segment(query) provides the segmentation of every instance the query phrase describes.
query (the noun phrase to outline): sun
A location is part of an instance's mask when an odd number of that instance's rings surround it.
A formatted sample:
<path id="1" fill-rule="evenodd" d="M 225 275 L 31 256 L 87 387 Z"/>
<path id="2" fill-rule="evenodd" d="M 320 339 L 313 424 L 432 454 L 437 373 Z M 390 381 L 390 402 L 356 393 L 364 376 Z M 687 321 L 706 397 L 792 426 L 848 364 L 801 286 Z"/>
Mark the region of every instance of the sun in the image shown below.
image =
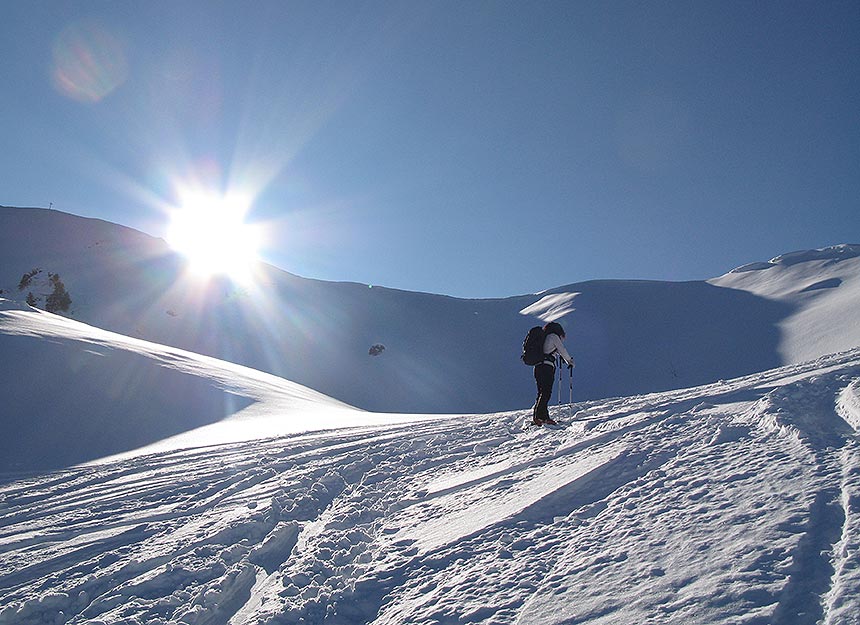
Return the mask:
<path id="1" fill-rule="evenodd" d="M 196 194 L 183 198 L 181 205 L 172 212 L 166 240 L 176 251 L 188 258 L 190 269 L 196 274 L 206 277 L 224 275 L 236 281 L 246 281 L 258 261 L 259 237 L 256 228 L 245 220 L 249 207 L 248 203 L 238 199 L 207 194 Z"/>

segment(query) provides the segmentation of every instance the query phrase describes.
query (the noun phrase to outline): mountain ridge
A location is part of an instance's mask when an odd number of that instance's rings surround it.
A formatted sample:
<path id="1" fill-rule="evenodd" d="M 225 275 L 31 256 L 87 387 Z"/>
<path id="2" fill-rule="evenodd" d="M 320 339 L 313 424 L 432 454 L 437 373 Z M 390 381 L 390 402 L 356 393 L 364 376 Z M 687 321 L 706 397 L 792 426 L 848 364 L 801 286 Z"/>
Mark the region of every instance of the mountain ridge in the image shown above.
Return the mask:
<path id="1" fill-rule="evenodd" d="M 860 583 L 858 480 L 860 473 L 860 348 L 838 350 L 813 359 L 694 386 L 685 383 L 788 359 L 786 349 L 814 351 L 854 342 L 858 258 L 836 262 L 820 259 L 697 282 L 593 281 L 542 294 L 496 301 L 471 301 L 285 278 L 248 297 L 199 290 L 175 301 L 155 300 L 153 330 L 190 320 L 216 333 L 253 328 L 285 306 L 301 331 L 342 323 L 360 347 L 372 334 L 359 324 L 383 321 L 398 331 L 385 335 L 387 348 L 360 358 L 375 367 L 391 359 L 409 368 L 404 353 L 440 359 L 405 382 L 410 392 L 451 392 L 450 405 L 461 402 L 455 382 L 470 371 L 442 358 L 463 336 L 445 329 L 456 319 L 500 343 L 499 334 L 556 314 L 566 326 L 578 361 L 573 405 L 550 406 L 561 429 L 528 427 L 529 409 L 484 414 L 398 415 L 364 412 L 288 379 L 226 361 L 115 332 L 0 298 L 0 421 L 0 625 L 79 623 L 171 625 L 404 624 L 551 625 L 664 622 L 850 625 L 856 621 Z M 76 302 L 93 297 L 93 309 L 121 326 L 136 309 L 121 299 L 139 287 L 154 295 L 164 276 L 150 284 L 136 262 L 153 269 L 143 251 L 128 250 L 135 262 L 102 252 L 53 256 Z M 626 389 L 665 384 L 664 365 L 674 366 L 675 389 L 585 401 L 587 376 L 607 376 Z M 276 356 L 308 366 L 329 356 L 312 343 L 282 341 L 293 350 Z M 127 284 L 87 291 L 112 275 L 107 269 L 130 268 Z M 508 373 L 527 382 L 531 372 L 517 362 Z M 486 387 L 496 394 L 507 379 L 494 380 Z M 356 371 L 357 388 L 367 383 L 368 372 Z M 14 256 L 0 244 L 0 262 Z"/>
<path id="2" fill-rule="evenodd" d="M 517 359 L 526 329 L 551 317 L 567 328 L 569 348 L 578 362 L 574 383 L 576 398 L 586 400 L 691 386 L 800 361 L 860 344 L 860 329 L 841 308 L 860 303 L 860 259 L 843 253 L 839 262 L 813 257 L 816 253 L 791 253 L 776 257 L 797 262 L 771 264 L 777 272 L 731 272 L 710 280 L 679 282 L 616 280 L 593 280 L 529 294 L 489 299 L 467 299 L 345 282 L 329 282 L 304 278 L 271 266 L 263 266 L 256 284 L 242 290 L 221 279 L 202 284 L 185 275 L 183 261 L 161 240 L 122 226 L 45 209 L 0 209 L 0 286 L 11 298 L 22 274 L 37 267 L 60 275 L 72 299 L 70 316 L 95 326 L 233 362 L 289 379 L 363 409 L 387 412 L 481 413 L 529 406 L 534 394 L 532 375 Z M 832 246 L 826 254 L 857 246 Z"/>

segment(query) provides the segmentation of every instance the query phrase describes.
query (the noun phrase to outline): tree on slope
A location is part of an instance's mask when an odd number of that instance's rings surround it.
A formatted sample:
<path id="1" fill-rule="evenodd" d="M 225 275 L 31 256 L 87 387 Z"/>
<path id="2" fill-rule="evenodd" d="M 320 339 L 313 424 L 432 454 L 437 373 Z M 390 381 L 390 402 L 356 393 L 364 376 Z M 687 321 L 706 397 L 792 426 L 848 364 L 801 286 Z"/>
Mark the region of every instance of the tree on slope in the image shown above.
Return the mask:
<path id="1" fill-rule="evenodd" d="M 58 274 L 53 274 L 50 279 L 53 285 L 53 290 L 46 300 L 46 305 L 45 309 L 49 312 L 68 311 L 71 304 L 71 298 Z"/>

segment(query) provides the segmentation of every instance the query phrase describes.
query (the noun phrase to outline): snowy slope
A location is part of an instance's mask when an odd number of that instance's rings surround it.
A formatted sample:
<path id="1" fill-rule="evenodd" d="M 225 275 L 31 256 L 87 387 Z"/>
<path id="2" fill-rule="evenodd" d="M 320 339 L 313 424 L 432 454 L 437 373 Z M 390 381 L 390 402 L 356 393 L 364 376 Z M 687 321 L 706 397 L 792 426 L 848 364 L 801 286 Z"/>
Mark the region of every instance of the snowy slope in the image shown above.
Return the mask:
<path id="1" fill-rule="evenodd" d="M 43 270 L 62 274 L 82 320 L 85 312 L 120 321 L 140 306 L 154 333 L 175 331 L 171 320 L 188 320 L 189 343 L 250 327 L 270 336 L 259 324 L 285 305 L 299 333 L 258 352 L 306 367 L 329 357 L 296 337 L 338 320 L 364 343 L 379 318 L 393 334 L 372 336 L 387 347 L 380 357 L 361 356 L 382 369 L 384 356 L 422 355 L 429 363 L 399 381 L 421 398 L 452 391 L 433 405 L 457 405 L 460 391 L 445 356 L 460 337 L 443 326 L 476 316 L 472 330 L 494 336 L 521 330 L 537 318 L 564 320 L 580 364 L 573 380 L 577 404 L 552 408 L 564 429 L 523 429 L 526 410 L 488 414 L 408 415 L 366 413 L 292 381 L 261 371 L 31 309 L 18 301 L 0 300 L 0 419 L 0 625 L 84 624 L 91 625 L 363 625 L 531 625 L 681 623 L 780 625 L 858 625 L 860 604 L 860 349 L 841 350 L 856 343 L 857 246 L 789 255 L 743 268 L 707 283 L 591 282 L 506 300 L 477 301 L 307 281 L 270 269 L 276 298 L 233 309 L 254 297 L 232 296 L 194 318 L 206 332 L 196 335 L 186 308 L 162 308 L 156 269 L 176 261 L 143 235 L 101 223 L 103 244 L 80 249 L 93 224 L 67 216 L 52 241 L 62 247 Z M 15 237 L 6 236 L 1 267 L 16 299 L 20 272 L 7 269 L 7 259 L 32 260 Z M 515 394 L 497 385 L 530 372 L 517 362 L 486 386 L 488 394 Z M 610 393 L 614 385 L 662 391 L 586 401 L 587 393 Z M 346 375 L 356 387 L 375 378 L 358 365 Z M 195 291 L 187 306 L 203 307 L 212 295 Z M 415 331 L 417 326 L 436 324 L 430 337 Z M 229 334 L 231 350 L 249 335 Z M 772 368 L 804 353 L 811 359 Z M 57 224 L 49 213 L 43 232 Z M 369 387 L 384 397 L 387 386 Z"/>
<path id="2" fill-rule="evenodd" d="M 0 299 L 0 400 L 3 434 L 0 440 L 0 472 L 58 468 L 152 445 L 151 449 L 166 449 L 274 436 L 282 434 L 397 420 L 362 412 L 290 381 L 223 361 L 101 330 L 66 318 Z"/>
<path id="3" fill-rule="evenodd" d="M 37 268 L 60 275 L 73 299 L 69 315 L 97 327 L 241 364 L 284 377 L 361 408 L 390 411 L 477 411 L 491 405 L 520 405 L 531 393 L 531 386 L 518 359 L 518 344 L 530 323 L 518 313 L 528 300 L 479 301 L 304 279 L 263 264 L 253 285 L 241 289 L 221 281 L 204 284 L 185 274 L 183 263 L 162 241 L 123 227 L 48 210 L 0 208 L 0 297 L 22 301 L 28 293 L 17 288 L 23 274 Z M 370 356 L 369 349 L 380 343 L 387 349 L 378 357 Z"/>
<path id="4" fill-rule="evenodd" d="M 310 433 L 129 457 L 17 479 L 0 488 L 0 624 L 318 624 L 433 625 L 461 623 L 522 625 L 682 623 L 787 625 L 856 624 L 860 610 L 860 349 L 805 363 L 697 388 L 587 403 L 552 409 L 567 428 L 522 431 L 523 412 Z M 307 420 L 318 417 L 313 398 L 304 410 Z"/>
<path id="5" fill-rule="evenodd" d="M 780 324 L 781 341 L 779 350 L 784 362 L 800 362 L 860 344 L 860 316 L 857 312 L 860 301 L 860 245 L 840 245 L 827 248 L 792 253 L 779 256 L 766 263 L 755 263 L 736 269 L 721 277 L 708 281 L 713 285 L 743 290 L 761 297 L 789 305 L 796 311 Z"/>
<path id="6" fill-rule="evenodd" d="M 596 281 L 564 286 L 541 293 L 497 299 L 471 300 L 345 283 L 331 283 L 301 278 L 263 265 L 254 285 L 240 289 L 220 281 L 205 285 L 184 275 L 182 262 L 159 240 L 121 226 L 47 210 L 0 208 L 0 296 L 21 301 L 28 293 L 17 288 L 22 276 L 35 268 L 60 275 L 72 298 L 71 317 L 100 328 L 222 359 L 285 378 L 363 409 L 390 412 L 478 413 L 528 407 L 533 400 L 533 379 L 518 359 L 520 344 L 529 326 L 556 318 L 568 329 L 568 346 L 579 362 L 575 393 L 583 400 L 683 388 L 761 371 L 860 345 L 860 323 L 851 311 L 860 307 L 860 262 L 852 245 L 853 256 L 832 249 L 787 256 L 791 262 L 710 280 L 678 283 L 650 281 Z M 378 356 L 369 355 L 376 344 L 386 347 Z"/>

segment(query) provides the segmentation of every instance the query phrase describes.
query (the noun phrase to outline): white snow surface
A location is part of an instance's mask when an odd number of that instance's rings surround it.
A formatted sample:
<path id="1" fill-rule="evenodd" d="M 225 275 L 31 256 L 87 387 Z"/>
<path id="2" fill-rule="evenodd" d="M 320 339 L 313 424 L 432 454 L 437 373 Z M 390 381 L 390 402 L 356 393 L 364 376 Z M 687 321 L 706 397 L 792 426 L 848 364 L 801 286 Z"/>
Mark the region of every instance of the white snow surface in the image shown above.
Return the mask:
<path id="1" fill-rule="evenodd" d="M 0 625 L 360 625 L 495 625 L 646 624 L 859 625 L 860 611 L 860 247 L 849 245 L 788 254 L 704 282 L 594 281 L 501 300 L 472 300 L 305 280 L 268 267 L 265 288 L 247 294 L 189 283 L 162 242 L 114 225 L 43 210 L 0 209 Z M 565 401 L 570 381 L 575 402 L 551 407 L 561 428 L 528 428 L 531 372 L 515 360 L 527 327 L 550 317 L 563 323 L 578 367 L 559 387 Z M 17 286 L 23 272 L 59 273 L 72 298 L 71 319 L 29 308 Z M 375 343 L 387 346 L 383 354 L 367 355 Z"/>
<path id="2" fill-rule="evenodd" d="M 95 328 L 79 322 L 0 298 L 0 364 L 5 372 L 0 403 L 5 433 L 0 445 L 0 471 L 28 471 L 66 466 L 133 451 L 137 453 L 254 439 L 315 430 L 420 420 L 422 415 L 383 415 L 361 411 L 295 383 L 239 365 Z"/>
<path id="3" fill-rule="evenodd" d="M 232 362 L 287 379 L 364 410 L 398 413 L 484 413 L 529 407 L 534 384 L 518 357 L 527 328 L 553 319 L 567 330 L 567 348 L 580 364 L 575 389 L 578 399 L 591 400 L 691 387 L 796 363 L 860 346 L 860 276 L 860 245 L 846 245 L 789 254 L 709 280 L 684 282 L 597 280 L 499 299 L 464 299 L 354 284 L 305 279 L 262 264 L 252 284 L 240 287 L 219 280 L 205 283 L 186 274 L 182 261 L 162 240 L 110 223 L 49 210 L 0 208 L 0 296 L 22 302 L 31 291 L 44 309 L 49 274 L 59 274 L 72 300 L 67 316 L 100 328 Z M 33 287 L 18 289 L 22 276 L 40 268 Z M 386 346 L 384 352 L 370 355 L 376 345 Z"/>
<path id="4" fill-rule="evenodd" d="M 779 351 L 784 362 L 799 362 L 860 344 L 860 266 L 860 245 L 840 245 L 827 248 L 792 253 L 779 256 L 766 263 L 759 263 L 739 268 L 719 278 L 708 281 L 712 285 L 742 290 L 776 302 L 783 302 L 792 307 L 793 312 L 778 324 L 781 336 Z"/>
<path id="5" fill-rule="evenodd" d="M 374 414 L 356 410 L 291 382 L 206 357 L 99 330 L 73 321 L 4 301 L 0 311 L 0 351 L 14 345 L 18 358 L 49 345 L 45 384 L 59 384 L 66 396 L 65 419 L 87 435 L 64 439 L 55 449 L 97 446 L 98 433 L 87 427 L 87 393 L 100 389 L 113 420 L 100 423 L 106 437 L 161 393 L 188 409 L 187 393 L 226 395 L 246 400 L 233 416 L 145 448 L 64 468 L 6 474 L 0 486 L 0 625 L 74 624 L 103 625 L 450 624 L 522 625 L 684 623 L 797 625 L 858 623 L 860 609 L 860 349 L 837 353 L 806 362 L 694 388 L 553 406 L 561 429 L 523 428 L 528 411 L 456 416 Z M 102 370 L 86 363 L 105 361 L 120 371 L 130 358 L 142 390 L 126 400 L 111 395 Z"/>

